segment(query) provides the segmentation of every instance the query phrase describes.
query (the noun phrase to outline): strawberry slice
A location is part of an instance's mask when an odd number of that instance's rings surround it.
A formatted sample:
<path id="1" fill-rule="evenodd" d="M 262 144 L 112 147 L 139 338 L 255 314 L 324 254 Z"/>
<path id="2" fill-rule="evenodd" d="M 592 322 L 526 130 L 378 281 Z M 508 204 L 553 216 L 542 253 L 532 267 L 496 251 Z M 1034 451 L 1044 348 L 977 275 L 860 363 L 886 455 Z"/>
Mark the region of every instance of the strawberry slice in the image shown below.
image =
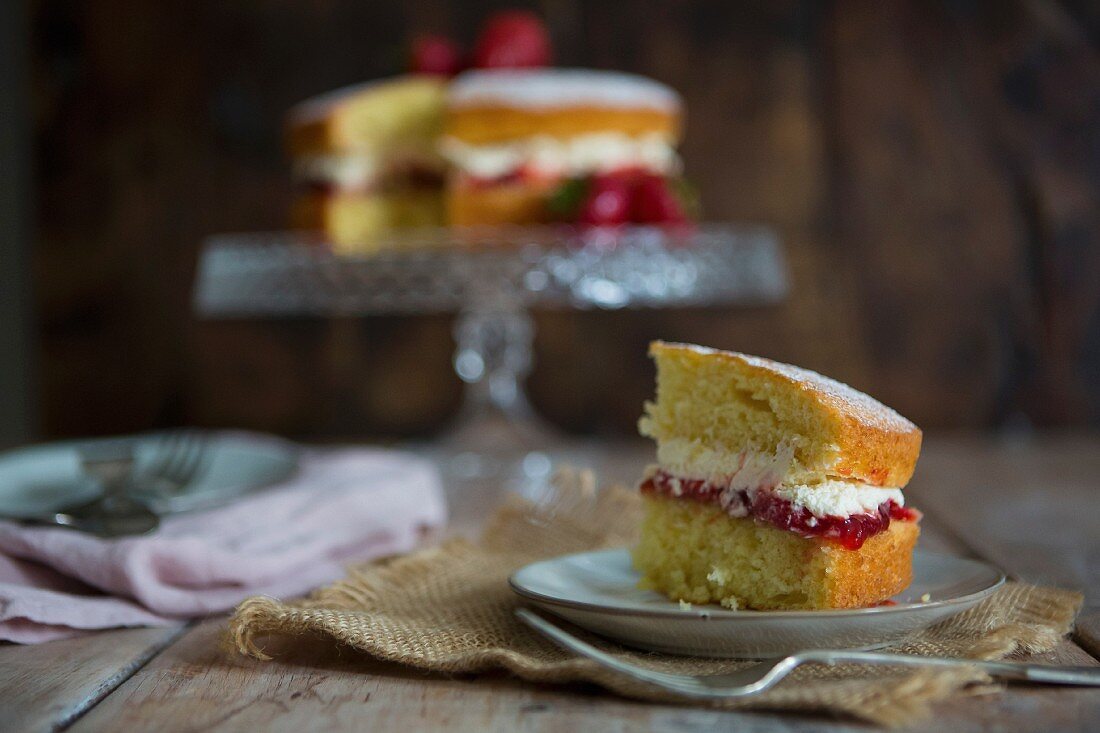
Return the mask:
<path id="1" fill-rule="evenodd" d="M 630 219 L 632 196 L 631 186 L 627 179 L 617 176 L 596 176 L 591 179 L 586 197 L 580 208 L 578 219 L 579 223 L 592 226 L 612 226 L 624 224 Z"/>
<path id="2" fill-rule="evenodd" d="M 420 34 L 414 38 L 411 45 L 410 64 L 410 69 L 413 73 L 428 74 L 449 77 L 456 75 L 463 69 L 462 52 L 456 42 L 441 34 Z"/>
<path id="3" fill-rule="evenodd" d="M 548 33 L 544 24 L 536 14 L 528 11 L 514 10 L 495 13 L 484 24 L 475 44 L 473 55 L 473 67 L 478 68 L 534 68 L 550 65 L 552 58 L 552 51 Z"/>
<path id="4" fill-rule="evenodd" d="M 677 196 L 672 191 L 666 178 L 655 174 L 645 174 L 636 180 L 633 194 L 632 221 L 644 224 L 681 224 L 689 221 L 684 208 Z"/>

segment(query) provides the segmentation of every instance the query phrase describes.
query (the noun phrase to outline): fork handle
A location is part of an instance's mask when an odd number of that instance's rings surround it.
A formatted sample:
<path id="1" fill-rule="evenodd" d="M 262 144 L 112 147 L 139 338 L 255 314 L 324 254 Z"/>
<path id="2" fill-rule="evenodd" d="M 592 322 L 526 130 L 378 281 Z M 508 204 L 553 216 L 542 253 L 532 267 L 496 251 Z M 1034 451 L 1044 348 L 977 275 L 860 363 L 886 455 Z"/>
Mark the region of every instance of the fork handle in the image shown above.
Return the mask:
<path id="1" fill-rule="evenodd" d="M 968 666 L 977 667 L 995 677 L 1006 679 L 1024 680 L 1038 683 L 1089 686 L 1100 686 L 1100 666 L 1063 666 L 962 659 L 854 651 L 836 651 L 820 652 L 812 651 L 794 655 L 802 661 L 829 664 L 852 663 L 941 668 Z"/>

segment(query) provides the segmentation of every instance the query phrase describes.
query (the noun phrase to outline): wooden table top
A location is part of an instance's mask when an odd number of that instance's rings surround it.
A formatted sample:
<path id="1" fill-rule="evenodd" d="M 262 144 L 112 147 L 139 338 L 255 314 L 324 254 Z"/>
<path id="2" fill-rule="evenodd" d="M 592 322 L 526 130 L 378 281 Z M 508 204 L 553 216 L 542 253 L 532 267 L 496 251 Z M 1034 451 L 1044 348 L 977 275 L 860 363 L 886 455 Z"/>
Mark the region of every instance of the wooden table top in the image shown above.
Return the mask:
<path id="1" fill-rule="evenodd" d="M 288 731 L 335 730 L 407 731 L 435 729 L 493 731 L 540 730 L 752 730 L 756 731 L 867 730 L 861 723 L 817 717 L 717 711 L 694 707 L 642 703 L 614 697 L 590 686 L 535 685 L 503 674 L 442 676 L 381 663 L 326 643 L 288 647 L 275 662 L 261 663 L 235 656 L 219 646 L 225 618 L 217 617 L 173 628 L 120 630 L 34 646 L 0 645 L 0 730 L 284 730 Z M 1087 600 L 1074 635 L 1040 660 L 1050 663 L 1100 665 L 1100 437 L 1077 434 L 1006 440 L 965 436 L 929 438 L 908 496 L 924 512 L 922 548 L 984 558 L 1016 578 L 1084 590 Z M 924 726 L 945 731 L 1020 730 L 1086 730 L 1100 725 L 1100 690 L 1011 685 L 1003 694 L 961 697 L 938 706 Z M 608 447 L 601 468 L 603 477 L 630 481 L 647 458 L 645 445 Z M 457 527 L 470 528 L 485 514 L 489 495 L 451 497 Z"/>

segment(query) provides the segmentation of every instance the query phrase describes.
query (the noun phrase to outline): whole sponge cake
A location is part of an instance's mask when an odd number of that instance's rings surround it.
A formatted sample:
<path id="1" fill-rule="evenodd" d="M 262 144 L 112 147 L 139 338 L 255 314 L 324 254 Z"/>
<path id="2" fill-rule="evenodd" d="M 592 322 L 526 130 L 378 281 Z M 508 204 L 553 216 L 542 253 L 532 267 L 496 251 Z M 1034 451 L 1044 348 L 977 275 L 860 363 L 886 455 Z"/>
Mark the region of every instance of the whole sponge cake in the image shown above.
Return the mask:
<path id="1" fill-rule="evenodd" d="M 922 435 L 911 422 L 864 394 L 815 372 L 749 355 L 657 341 L 650 347 L 658 370 L 657 400 L 648 406 L 639 428 L 658 442 L 658 464 L 649 469 L 641 485 L 647 513 L 633 558 L 646 586 L 692 603 L 718 602 L 731 608 L 798 609 L 855 607 L 877 603 L 904 589 L 911 581 L 911 553 L 917 539 L 919 514 L 905 505 L 902 490 L 914 470 Z"/>
<path id="2" fill-rule="evenodd" d="M 363 254 L 386 248 L 419 247 L 448 239 L 400 230 L 451 227 L 518 226 L 556 222 L 586 226 L 681 225 L 694 215 L 695 198 L 679 176 L 681 165 L 677 151 L 684 109 L 677 93 L 659 82 L 636 75 L 586 69 L 488 68 L 467 71 L 454 78 L 412 74 L 346 87 L 297 104 L 288 114 L 287 139 L 298 190 L 292 215 L 293 227 L 318 233 L 338 253 Z M 464 231 L 453 240 L 462 244 L 477 240 L 478 232 Z"/>

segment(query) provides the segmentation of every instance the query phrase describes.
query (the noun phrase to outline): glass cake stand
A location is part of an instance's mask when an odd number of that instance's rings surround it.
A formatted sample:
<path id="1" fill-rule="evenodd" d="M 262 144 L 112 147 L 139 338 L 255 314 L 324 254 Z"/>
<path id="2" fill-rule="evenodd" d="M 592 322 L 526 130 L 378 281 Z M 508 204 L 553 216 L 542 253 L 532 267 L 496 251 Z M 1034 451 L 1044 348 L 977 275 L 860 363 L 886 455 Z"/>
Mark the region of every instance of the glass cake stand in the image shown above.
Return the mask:
<path id="1" fill-rule="evenodd" d="M 788 291 L 786 272 L 776 235 L 764 227 L 703 224 L 684 232 L 642 227 L 611 231 L 521 227 L 478 230 L 418 230 L 393 235 L 382 252 L 360 256 L 336 254 L 314 236 L 300 232 L 227 234 L 210 238 L 203 247 L 194 294 L 195 311 L 203 318 L 256 318 L 293 315 L 341 316 L 455 312 L 453 369 L 466 385 L 463 405 L 455 424 L 439 444 L 441 462 L 452 480 L 505 476 L 523 482 L 548 476 L 552 462 L 545 446 L 561 443 L 556 433 L 535 416 L 522 387 L 532 365 L 533 324 L 530 307 L 605 309 L 767 304 L 781 301 Z"/>

